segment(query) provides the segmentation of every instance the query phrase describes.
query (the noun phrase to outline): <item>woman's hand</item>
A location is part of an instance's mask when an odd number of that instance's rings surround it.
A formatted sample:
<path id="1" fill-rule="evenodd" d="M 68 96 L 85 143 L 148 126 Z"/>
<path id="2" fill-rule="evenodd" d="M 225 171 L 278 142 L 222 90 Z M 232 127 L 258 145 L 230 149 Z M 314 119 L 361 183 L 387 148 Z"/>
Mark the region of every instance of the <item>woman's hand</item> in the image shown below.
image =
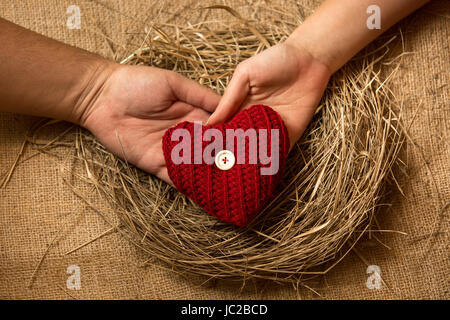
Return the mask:
<path id="1" fill-rule="evenodd" d="M 211 90 L 174 72 L 156 68 L 137 66 L 120 66 L 114 65 L 113 70 L 102 85 L 97 98 L 80 112 L 79 123 L 90 131 L 112 152 L 144 170 L 170 183 L 162 151 L 162 136 L 168 128 L 182 121 L 200 121 L 205 122 L 218 104 L 220 97 Z"/>
<path id="2" fill-rule="evenodd" d="M 358 1 L 348 0 L 327 0 L 293 32 L 285 42 L 272 47 L 240 64 L 237 69 L 218 107 L 209 120 L 209 125 L 225 121 L 237 111 L 253 104 L 265 104 L 274 108 L 280 115 L 287 126 L 292 146 L 305 130 L 313 115 L 322 95 L 331 74 L 336 71 L 361 49 L 400 19 L 430 0 L 398 0 L 394 1 L 384 0 L 362 0 Z M 374 4 L 380 9 L 381 14 L 381 26 L 376 29 L 367 27 L 368 9 Z"/>
<path id="3" fill-rule="evenodd" d="M 239 64 L 227 89 L 216 110 L 209 119 L 208 124 L 214 124 L 228 120 L 231 116 L 242 108 L 246 108 L 254 104 L 262 104 L 270 106 L 279 113 L 287 127 L 292 147 L 302 134 L 313 116 L 331 74 L 328 67 L 316 59 L 306 50 L 289 41 L 276 45 L 253 57 Z"/>

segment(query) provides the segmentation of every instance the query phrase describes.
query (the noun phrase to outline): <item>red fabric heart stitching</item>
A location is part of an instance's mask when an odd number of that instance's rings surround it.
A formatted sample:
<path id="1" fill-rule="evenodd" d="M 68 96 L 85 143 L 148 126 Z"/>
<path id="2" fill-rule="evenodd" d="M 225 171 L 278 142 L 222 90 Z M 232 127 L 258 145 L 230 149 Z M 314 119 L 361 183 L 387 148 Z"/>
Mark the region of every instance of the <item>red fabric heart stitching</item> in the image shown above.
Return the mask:
<path id="1" fill-rule="evenodd" d="M 261 211 L 268 201 L 276 195 L 276 186 L 284 173 L 285 161 L 289 151 L 289 140 L 287 130 L 279 114 L 269 107 L 261 105 L 256 105 L 240 112 L 228 122 L 212 126 L 201 126 L 200 137 L 194 127 L 200 128 L 200 125 L 189 122 L 183 122 L 167 130 L 164 135 L 162 145 L 169 176 L 176 188 L 199 205 L 207 212 L 223 221 L 242 227 L 248 225 L 257 214 Z M 217 137 L 206 141 L 203 135 L 209 129 L 215 129 L 222 134 L 223 140 L 216 142 L 221 145 L 220 150 L 226 150 L 233 145 L 233 152 L 237 162 L 228 170 L 220 170 L 210 158 L 209 165 L 203 156 L 205 150 L 211 143 L 216 141 Z M 252 128 L 256 135 L 256 149 L 251 148 L 249 136 L 245 138 L 245 149 L 238 149 L 238 143 L 244 142 L 237 138 L 227 139 L 227 129 L 241 129 L 245 132 Z M 261 175 L 261 168 L 270 168 L 272 163 L 268 162 L 264 155 L 268 155 L 272 162 L 276 160 L 275 151 L 278 155 L 278 170 L 269 175 Z M 190 133 L 180 139 L 180 134 L 172 136 L 176 129 L 183 129 L 184 134 Z M 180 144 L 185 139 L 189 139 L 185 145 L 191 148 L 180 151 Z M 178 160 L 174 162 L 172 150 L 176 156 L 185 157 L 183 164 Z M 272 139 L 277 143 L 274 147 L 271 143 Z M 245 150 L 245 155 L 236 151 Z M 264 153 L 264 140 L 267 141 Z M 257 155 L 251 159 L 257 149 Z M 215 156 L 215 152 L 211 151 L 211 155 Z M 241 163 L 238 160 L 241 154 Z"/>

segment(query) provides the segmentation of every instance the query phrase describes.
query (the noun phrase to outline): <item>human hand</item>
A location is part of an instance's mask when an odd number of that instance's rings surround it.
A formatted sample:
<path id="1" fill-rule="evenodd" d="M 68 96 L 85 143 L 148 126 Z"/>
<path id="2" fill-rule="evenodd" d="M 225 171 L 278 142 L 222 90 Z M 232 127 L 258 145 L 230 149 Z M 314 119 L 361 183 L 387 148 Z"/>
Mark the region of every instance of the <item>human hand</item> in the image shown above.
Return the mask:
<path id="1" fill-rule="evenodd" d="M 142 169 L 170 183 L 162 150 L 162 137 L 167 129 L 183 121 L 206 121 L 219 102 L 220 97 L 211 90 L 174 72 L 156 68 L 139 66 L 116 66 L 106 80 L 97 98 L 83 110 L 80 120 L 80 125 L 90 130 L 104 145 L 110 151 Z"/>
<path id="2" fill-rule="evenodd" d="M 331 74 L 328 67 L 316 59 L 304 49 L 287 41 L 281 44 L 276 45 L 253 57 L 239 64 L 218 106 L 208 121 L 208 126 L 226 121 L 235 113 L 241 109 L 249 107 L 254 104 L 263 104 L 271 107 L 280 114 L 287 128 L 292 147 L 302 134 L 313 116 Z"/>

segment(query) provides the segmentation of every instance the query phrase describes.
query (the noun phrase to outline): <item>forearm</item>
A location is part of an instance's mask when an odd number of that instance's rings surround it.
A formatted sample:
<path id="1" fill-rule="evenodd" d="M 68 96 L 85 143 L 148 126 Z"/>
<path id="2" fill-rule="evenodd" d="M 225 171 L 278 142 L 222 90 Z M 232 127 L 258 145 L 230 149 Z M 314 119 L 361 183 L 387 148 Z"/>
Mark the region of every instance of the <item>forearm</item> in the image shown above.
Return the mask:
<path id="1" fill-rule="evenodd" d="M 84 112 L 99 93 L 112 67 L 112 63 L 98 56 L 77 48 L 69 46 L 30 31 L 0 18 L 0 111 L 5 111 L 60 119 L 78 123 Z"/>
<path id="2" fill-rule="evenodd" d="M 361 49 L 398 21 L 430 0 L 326 0 L 301 26 L 297 28 L 287 41 L 293 45 L 298 46 L 300 50 L 305 49 L 309 51 L 313 56 L 328 66 L 332 74 L 336 71 Z M 380 9 L 381 20 L 380 29 L 369 29 L 366 23 L 370 14 L 366 12 L 369 5 L 377 5 Z"/>

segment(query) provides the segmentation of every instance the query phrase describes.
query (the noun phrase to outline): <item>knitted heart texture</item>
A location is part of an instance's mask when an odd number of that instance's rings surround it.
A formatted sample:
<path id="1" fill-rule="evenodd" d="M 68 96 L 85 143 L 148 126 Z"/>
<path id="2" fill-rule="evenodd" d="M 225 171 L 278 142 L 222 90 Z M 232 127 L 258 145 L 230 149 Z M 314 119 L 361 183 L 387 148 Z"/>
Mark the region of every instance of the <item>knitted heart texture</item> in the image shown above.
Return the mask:
<path id="1" fill-rule="evenodd" d="M 176 188 L 210 214 L 223 221 L 241 227 L 247 226 L 272 198 L 277 195 L 276 186 L 283 175 L 290 144 L 286 127 L 278 113 L 268 106 L 260 105 L 255 105 L 239 112 L 228 122 L 210 126 L 204 126 L 198 122 L 182 122 L 167 130 L 163 136 L 162 147 L 169 176 Z"/>

